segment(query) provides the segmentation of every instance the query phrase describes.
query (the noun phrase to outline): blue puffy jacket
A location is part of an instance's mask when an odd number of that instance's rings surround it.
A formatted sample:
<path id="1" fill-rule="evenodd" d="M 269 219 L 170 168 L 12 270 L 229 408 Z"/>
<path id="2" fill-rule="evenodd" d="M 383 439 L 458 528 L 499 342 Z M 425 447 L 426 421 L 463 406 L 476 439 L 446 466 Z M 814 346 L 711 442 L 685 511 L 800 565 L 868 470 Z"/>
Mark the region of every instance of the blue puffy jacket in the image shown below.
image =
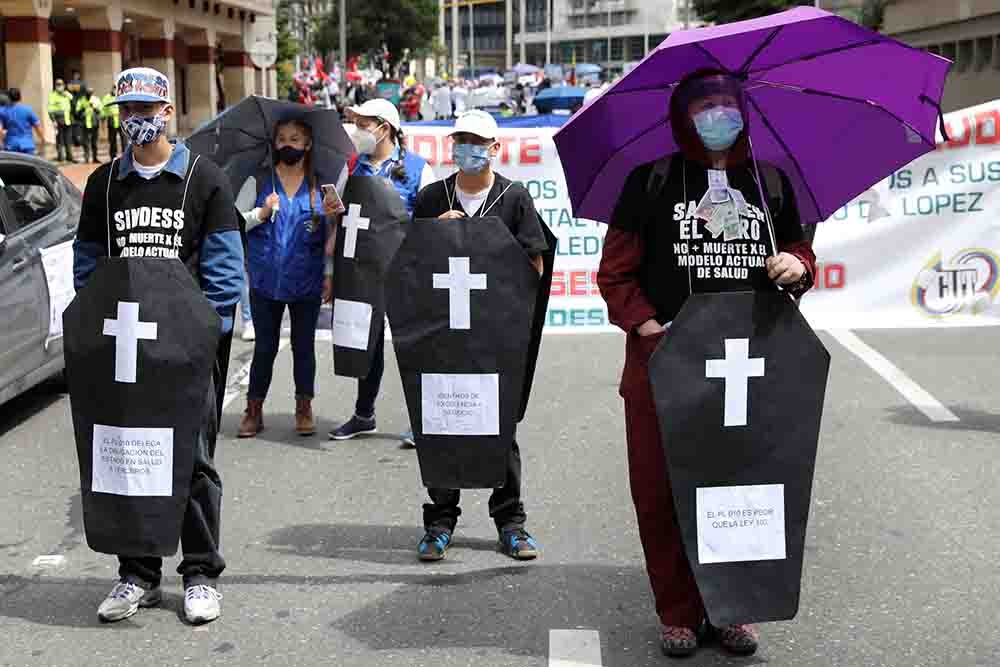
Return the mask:
<path id="1" fill-rule="evenodd" d="M 313 194 L 313 203 L 310 207 L 309 178 L 304 179 L 299 191 L 290 197 L 283 190 L 280 181 L 272 172 L 261 180 L 255 207 L 260 207 L 272 192 L 276 192 L 280 199 L 279 209 L 273 221 L 262 223 L 247 233 L 249 277 L 252 289 L 275 301 L 290 302 L 319 299 L 322 293 L 326 228 L 326 219 L 322 213 L 322 196 L 318 187 Z"/>

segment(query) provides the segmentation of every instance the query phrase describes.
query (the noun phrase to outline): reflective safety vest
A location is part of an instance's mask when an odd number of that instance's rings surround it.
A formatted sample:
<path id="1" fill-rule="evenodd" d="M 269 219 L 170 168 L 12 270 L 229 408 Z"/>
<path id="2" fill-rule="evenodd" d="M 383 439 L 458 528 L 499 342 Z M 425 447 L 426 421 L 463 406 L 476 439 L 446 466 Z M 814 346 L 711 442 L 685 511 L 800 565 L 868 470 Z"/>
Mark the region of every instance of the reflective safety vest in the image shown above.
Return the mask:
<path id="1" fill-rule="evenodd" d="M 102 105 L 100 99 L 93 95 L 89 97 L 81 96 L 78 100 L 76 106 L 76 113 L 81 120 L 85 128 L 90 129 L 97 127 L 99 115 L 102 109 Z"/>
<path id="2" fill-rule="evenodd" d="M 111 94 L 106 94 L 101 99 L 102 108 L 101 109 L 101 118 L 105 120 L 111 119 L 111 125 L 114 129 L 118 129 L 120 126 L 120 113 L 119 106 L 112 103 L 116 97 Z"/>
<path id="3" fill-rule="evenodd" d="M 54 90 L 50 92 L 48 100 L 48 113 L 53 120 L 64 125 L 68 125 L 72 124 L 71 116 L 72 108 L 72 95 L 66 91 Z"/>

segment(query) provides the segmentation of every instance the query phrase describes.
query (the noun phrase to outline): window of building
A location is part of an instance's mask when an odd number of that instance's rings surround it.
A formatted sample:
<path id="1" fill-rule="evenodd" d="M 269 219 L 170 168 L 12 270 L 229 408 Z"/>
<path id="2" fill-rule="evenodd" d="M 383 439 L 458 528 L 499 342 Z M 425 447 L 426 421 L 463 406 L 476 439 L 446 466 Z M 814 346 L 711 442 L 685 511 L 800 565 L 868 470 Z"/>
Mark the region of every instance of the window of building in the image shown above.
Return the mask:
<path id="1" fill-rule="evenodd" d="M 969 71 L 973 66 L 974 62 L 974 42 L 971 40 L 963 40 L 958 43 L 958 49 L 956 63 L 956 71 L 963 72 Z"/>
<path id="2" fill-rule="evenodd" d="M 982 71 L 991 67 L 993 62 L 995 36 L 989 36 L 977 39 L 975 45 L 975 67 L 976 71 Z"/>
<path id="3" fill-rule="evenodd" d="M 624 38 L 613 38 L 611 41 L 611 61 L 619 61 L 623 60 L 624 50 Z"/>
<path id="4" fill-rule="evenodd" d="M 592 40 L 590 43 L 590 51 L 588 59 L 593 62 L 601 62 L 607 60 L 607 40 Z"/>
<path id="5" fill-rule="evenodd" d="M 957 58 L 957 47 L 956 43 L 950 42 L 941 45 L 941 55 L 946 58 L 954 62 Z M 956 67 L 957 69 L 957 62 Z"/>
<path id="6" fill-rule="evenodd" d="M 645 44 L 644 37 L 641 36 L 637 37 L 629 37 L 628 60 L 634 61 L 641 60 L 645 55 Z"/>

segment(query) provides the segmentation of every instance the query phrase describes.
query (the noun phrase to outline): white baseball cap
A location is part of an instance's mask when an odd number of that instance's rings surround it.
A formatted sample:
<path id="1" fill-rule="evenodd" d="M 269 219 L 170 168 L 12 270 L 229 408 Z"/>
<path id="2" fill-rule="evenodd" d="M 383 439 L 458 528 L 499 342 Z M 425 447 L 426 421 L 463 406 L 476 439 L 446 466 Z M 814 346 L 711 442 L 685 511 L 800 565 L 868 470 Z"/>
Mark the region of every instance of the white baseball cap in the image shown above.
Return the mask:
<path id="1" fill-rule="evenodd" d="M 399 113 L 396 107 L 389 101 L 385 99 L 377 98 L 369 100 L 358 106 L 350 107 L 350 111 L 356 115 L 368 118 L 380 118 L 385 121 L 397 131 L 401 129 L 401 121 Z"/>
<path id="2" fill-rule="evenodd" d="M 115 92 L 116 96 L 112 103 L 117 104 L 132 102 L 159 102 L 170 103 L 171 99 L 169 79 L 163 74 L 155 69 L 143 67 L 126 69 L 118 75 L 115 86 Z"/>
<path id="3" fill-rule="evenodd" d="M 486 139 L 496 139 L 499 134 L 499 128 L 497 123 L 493 116 L 486 111 L 475 109 L 464 113 L 458 116 L 454 127 L 450 135 L 453 136 L 460 133 L 468 133 Z"/>

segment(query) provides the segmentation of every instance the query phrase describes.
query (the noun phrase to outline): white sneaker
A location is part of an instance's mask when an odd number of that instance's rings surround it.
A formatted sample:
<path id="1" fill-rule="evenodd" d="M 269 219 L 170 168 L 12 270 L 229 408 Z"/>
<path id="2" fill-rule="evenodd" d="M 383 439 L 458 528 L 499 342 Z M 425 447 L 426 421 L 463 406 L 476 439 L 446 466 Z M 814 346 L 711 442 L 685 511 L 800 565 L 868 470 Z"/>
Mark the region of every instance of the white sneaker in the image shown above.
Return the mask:
<path id="1" fill-rule="evenodd" d="M 185 617 L 189 623 L 197 625 L 214 621 L 220 616 L 221 610 L 219 601 L 224 597 L 213 587 L 206 585 L 196 585 L 186 588 L 184 606 Z"/>
<path id="2" fill-rule="evenodd" d="M 114 586 L 106 598 L 99 607 L 98 616 L 102 622 L 117 622 L 130 617 L 136 613 L 140 607 L 150 607 L 159 604 L 162 599 L 162 591 L 158 586 L 148 591 L 132 583 L 119 581 Z"/>
<path id="3" fill-rule="evenodd" d="M 255 341 L 255 332 L 254 327 L 252 323 L 247 323 L 249 324 L 244 325 L 242 333 L 242 340 L 247 341 Z"/>

